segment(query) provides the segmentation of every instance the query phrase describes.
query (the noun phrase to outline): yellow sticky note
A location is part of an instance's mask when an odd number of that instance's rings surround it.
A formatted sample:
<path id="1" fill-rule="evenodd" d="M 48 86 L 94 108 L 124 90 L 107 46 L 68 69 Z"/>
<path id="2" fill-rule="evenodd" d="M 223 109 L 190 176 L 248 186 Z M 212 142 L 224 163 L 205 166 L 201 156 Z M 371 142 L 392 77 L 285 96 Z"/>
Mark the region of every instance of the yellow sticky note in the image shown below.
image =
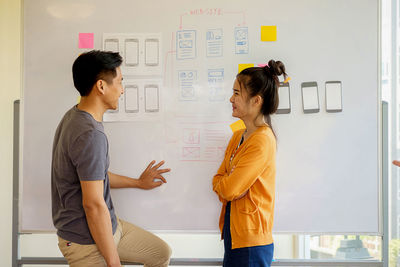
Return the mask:
<path id="1" fill-rule="evenodd" d="M 239 73 L 243 70 L 247 68 L 254 67 L 254 64 L 239 64 L 238 67 L 238 73 Z"/>
<path id="2" fill-rule="evenodd" d="M 243 121 L 241 120 L 239 120 L 235 122 L 230 125 L 230 127 L 232 131 L 233 132 L 243 129 L 247 128 L 246 127 Z"/>
<path id="3" fill-rule="evenodd" d="M 284 81 L 283 83 L 286 83 L 290 81 L 292 79 L 288 76 Z"/>
<path id="4" fill-rule="evenodd" d="M 276 41 L 277 39 L 277 26 L 261 26 L 261 41 L 265 42 L 272 41 Z"/>
<path id="5" fill-rule="evenodd" d="M 77 101 L 78 105 L 80 103 L 81 97 L 82 96 L 78 96 Z"/>

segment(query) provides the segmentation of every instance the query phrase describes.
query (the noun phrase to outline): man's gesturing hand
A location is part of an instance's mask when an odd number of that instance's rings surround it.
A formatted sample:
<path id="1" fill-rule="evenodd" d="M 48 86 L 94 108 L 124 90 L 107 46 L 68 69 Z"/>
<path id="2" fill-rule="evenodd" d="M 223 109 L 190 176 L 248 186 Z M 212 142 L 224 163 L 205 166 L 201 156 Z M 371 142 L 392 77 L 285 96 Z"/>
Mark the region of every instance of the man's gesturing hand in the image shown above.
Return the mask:
<path id="1" fill-rule="evenodd" d="M 150 163 L 140 176 L 138 180 L 139 180 L 140 188 L 148 190 L 148 189 L 152 189 L 161 185 L 167 182 L 165 178 L 162 175 L 162 174 L 170 171 L 170 169 L 158 169 L 166 162 L 162 161 L 155 165 L 154 166 L 155 162 L 154 160 L 150 162 Z"/>

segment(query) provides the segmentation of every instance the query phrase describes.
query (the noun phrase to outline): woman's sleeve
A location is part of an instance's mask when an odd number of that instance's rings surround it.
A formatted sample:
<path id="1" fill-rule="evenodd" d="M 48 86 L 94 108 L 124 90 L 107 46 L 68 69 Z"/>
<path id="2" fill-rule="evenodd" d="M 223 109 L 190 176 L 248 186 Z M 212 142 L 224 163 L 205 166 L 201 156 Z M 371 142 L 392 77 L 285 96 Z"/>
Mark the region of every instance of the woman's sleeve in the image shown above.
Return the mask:
<path id="1" fill-rule="evenodd" d="M 254 183 L 265 170 L 267 163 L 270 146 L 272 145 L 270 140 L 261 135 L 259 136 L 254 136 L 252 142 L 248 144 L 245 151 L 244 151 L 233 170 L 229 175 L 225 173 L 225 175 L 219 177 L 215 184 L 213 182 L 213 189 L 219 196 L 227 201 L 231 201 L 245 193 Z"/>
<path id="2" fill-rule="evenodd" d="M 216 190 L 216 186 L 221 180 L 222 179 L 227 175 L 226 165 L 225 163 L 225 159 L 224 159 L 219 169 L 218 169 L 217 173 L 214 177 L 212 183 L 214 192 L 216 192 L 218 196 L 220 201 L 223 202 L 224 202 L 224 199 L 220 196 Z"/>
<path id="3" fill-rule="evenodd" d="M 212 181 L 213 189 L 217 194 L 218 194 L 215 189 L 216 185 L 220 182 L 221 179 L 227 175 L 226 162 L 226 158 L 229 157 L 228 152 L 228 151 L 230 148 L 235 136 L 235 133 L 231 138 L 225 152 L 224 158 L 218 170 L 216 176 L 215 174 Z M 219 196 L 220 201 L 223 202 L 223 199 Z"/>

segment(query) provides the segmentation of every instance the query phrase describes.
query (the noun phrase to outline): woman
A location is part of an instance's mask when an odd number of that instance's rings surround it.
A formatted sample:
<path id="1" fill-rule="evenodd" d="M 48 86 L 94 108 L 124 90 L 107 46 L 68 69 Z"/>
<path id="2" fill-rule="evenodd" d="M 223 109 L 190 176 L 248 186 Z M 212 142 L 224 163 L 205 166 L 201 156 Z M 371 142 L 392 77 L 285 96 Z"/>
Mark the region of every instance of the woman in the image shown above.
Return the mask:
<path id="1" fill-rule="evenodd" d="M 270 115 L 276 112 L 279 101 L 278 96 L 279 76 L 283 74 L 286 79 L 285 67 L 283 62 L 271 60 L 263 67 L 254 67 L 245 69 L 238 74 L 234 83 L 232 96 L 230 100 L 233 109 L 232 116 L 242 119 L 246 126 L 245 130 L 235 131 L 228 145 L 223 162 L 213 180 L 213 189 L 223 204 L 219 224 L 224 242 L 225 250 L 223 267 L 270 266 L 272 261 L 274 247 L 273 243 L 272 232 L 274 213 L 275 185 L 275 163 L 276 141 L 274 132 L 271 123 Z"/>

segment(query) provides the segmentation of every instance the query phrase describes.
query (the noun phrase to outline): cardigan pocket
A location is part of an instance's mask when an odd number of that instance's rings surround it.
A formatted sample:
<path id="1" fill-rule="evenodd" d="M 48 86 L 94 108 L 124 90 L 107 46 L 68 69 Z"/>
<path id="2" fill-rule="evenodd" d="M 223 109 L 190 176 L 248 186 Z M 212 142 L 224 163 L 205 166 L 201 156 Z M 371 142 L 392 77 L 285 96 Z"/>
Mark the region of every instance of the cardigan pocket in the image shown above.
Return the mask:
<path id="1" fill-rule="evenodd" d="M 241 224 L 241 228 L 250 230 L 253 229 L 257 229 L 262 232 L 262 227 L 259 207 L 252 199 L 250 194 L 246 194 L 246 196 L 239 200 L 241 202 L 239 206 L 241 208 L 239 209 L 241 220 L 240 218 Z"/>

